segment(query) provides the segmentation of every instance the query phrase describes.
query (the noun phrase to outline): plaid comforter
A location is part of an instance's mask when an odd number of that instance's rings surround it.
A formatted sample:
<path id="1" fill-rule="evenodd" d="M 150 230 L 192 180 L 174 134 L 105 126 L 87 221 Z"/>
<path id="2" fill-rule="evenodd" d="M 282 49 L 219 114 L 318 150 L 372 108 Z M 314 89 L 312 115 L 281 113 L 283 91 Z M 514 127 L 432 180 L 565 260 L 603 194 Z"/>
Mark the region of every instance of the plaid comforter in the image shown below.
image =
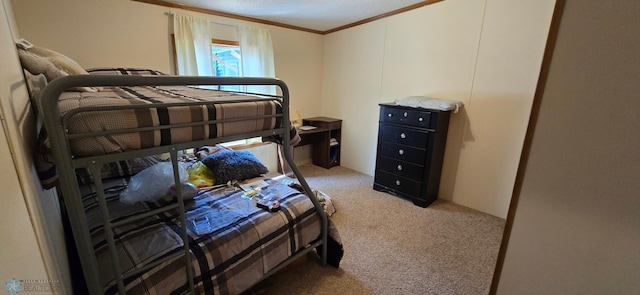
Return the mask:
<path id="1" fill-rule="evenodd" d="M 219 91 L 183 86 L 141 86 L 139 87 L 108 87 L 99 92 L 64 92 L 59 99 L 59 107 L 62 114 L 77 108 L 113 105 L 150 105 L 160 103 L 202 102 L 207 104 L 195 106 L 165 107 L 110 111 L 82 112 L 70 118 L 67 127 L 69 134 L 83 134 L 120 129 L 161 126 L 171 124 L 192 123 L 212 120 L 245 119 L 237 121 L 167 129 L 76 139 L 71 141 L 71 147 L 74 155 L 95 155 L 112 153 L 127 150 L 173 144 L 274 129 L 282 127 L 282 117 L 254 118 L 257 116 L 282 114 L 282 107 L 278 99 L 244 102 L 230 102 L 236 100 L 247 100 L 253 97 L 224 91 Z M 144 69 L 94 69 L 89 73 L 99 75 L 162 75 L 158 72 Z"/>
<path id="2" fill-rule="evenodd" d="M 141 86 L 139 87 L 106 87 L 97 92 L 89 92 L 67 91 L 61 94 L 58 104 L 62 115 L 76 109 L 85 107 L 150 105 L 164 103 L 202 102 L 202 105 L 165 107 L 83 112 L 71 116 L 67 123 L 66 130 L 69 135 L 74 135 L 134 128 L 166 126 L 170 124 L 186 124 L 216 120 L 234 120 L 228 122 L 109 135 L 85 137 L 70 140 L 71 153 L 76 156 L 86 156 L 107 154 L 125 151 L 236 135 L 282 128 L 282 117 L 257 117 L 282 114 L 282 106 L 279 100 L 275 99 L 240 102 L 231 102 L 255 97 L 223 91 L 219 91 L 183 86 Z M 37 149 L 36 166 L 43 188 L 48 189 L 54 186 L 57 179 L 57 175 L 50 151 L 46 129 L 40 135 Z M 157 71 L 146 69 L 120 68 L 103 68 L 88 70 L 93 75 L 166 75 Z M 299 143 L 300 138 L 295 128 L 291 128 L 290 140 L 292 145 Z M 272 136 L 268 140 L 280 142 L 280 138 Z"/>
<path id="3" fill-rule="evenodd" d="M 200 194 L 189 204 L 186 214 L 192 265 L 195 275 L 195 284 L 199 294 L 239 294 L 260 281 L 264 274 L 296 252 L 318 238 L 320 234 L 320 221 L 311 201 L 296 190 L 271 179 L 269 189 L 276 193 L 282 206 L 280 211 L 270 212 L 256 207 L 255 201 L 241 197 L 242 191 L 228 192 L 223 189 Z M 119 228 L 114 232 L 118 247 L 119 262 L 124 271 L 136 269 L 151 261 L 183 251 L 183 246 L 177 212 L 168 211 Z M 171 259 L 136 278 L 125 280 L 127 294 L 177 294 L 188 289 L 184 257 Z M 107 294 L 117 293 L 112 268 L 112 259 L 107 248 L 101 224 L 101 218 L 94 194 L 85 191 L 84 202 L 103 283 Z M 137 203 L 133 205 L 125 205 L 118 200 L 118 191 L 123 188 L 120 184 L 111 182 L 105 186 L 107 192 L 111 192 L 108 202 L 111 217 L 117 220 L 121 218 L 167 205 L 169 200 L 152 203 Z M 204 220 L 205 216 L 211 226 L 205 230 L 211 232 L 198 234 L 195 226 L 189 221 Z"/>

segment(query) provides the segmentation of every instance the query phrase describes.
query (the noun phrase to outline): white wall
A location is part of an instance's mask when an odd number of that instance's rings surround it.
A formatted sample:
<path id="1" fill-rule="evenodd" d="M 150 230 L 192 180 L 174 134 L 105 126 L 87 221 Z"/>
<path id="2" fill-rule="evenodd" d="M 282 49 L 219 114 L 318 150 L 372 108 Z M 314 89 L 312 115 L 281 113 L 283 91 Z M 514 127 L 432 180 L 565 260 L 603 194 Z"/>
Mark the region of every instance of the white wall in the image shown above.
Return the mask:
<path id="1" fill-rule="evenodd" d="M 640 107 L 639 92 L 640 62 L 639 53 L 640 2 L 631 0 L 610 2 L 567 0 L 562 18 L 555 47 L 526 164 L 510 237 L 496 294 L 640 294 L 640 135 Z"/>
<path id="2" fill-rule="evenodd" d="M 374 174 L 377 133 L 378 104 L 411 95 L 422 95 L 463 101 L 466 106 L 458 113 L 452 115 L 440 189 L 440 197 L 502 218 L 506 217 L 543 52 L 555 0 L 536 1 L 532 0 L 509 1 L 505 0 L 468 1 L 460 0 L 447 0 L 374 22 L 324 36 L 323 114 L 343 119 L 342 165 L 369 174 Z"/>
<path id="3" fill-rule="evenodd" d="M 29 99 L 15 47 L 14 40 L 18 34 L 10 3 L 3 0 L 0 4 L 0 82 L 0 114 L 2 125 L 0 131 L 0 161 L 2 165 L 0 172 L 0 186 L 2 190 L 2 206 L 0 206 L 0 223 L 2 227 L 0 234 L 0 281 L 5 282 L 9 279 L 28 280 L 56 280 L 50 285 L 62 294 L 70 292 L 70 280 L 58 204 L 55 193 L 41 190 L 32 163 L 32 156 L 36 133 L 36 120 Z M 29 283 L 23 283 L 25 289 Z"/>
<path id="4" fill-rule="evenodd" d="M 505 218 L 509 205 L 535 90 L 539 75 L 541 63 L 555 1 L 551 0 L 538 1 L 532 0 L 487 0 L 471 96 L 467 110 L 468 117 L 455 176 L 444 180 L 454 181 L 450 191 L 445 190 L 444 194 L 454 202 Z"/>
<path id="5" fill-rule="evenodd" d="M 371 163 L 375 163 L 375 146 L 377 134 L 377 127 L 378 109 L 377 104 L 382 81 L 383 62 L 381 58 L 384 53 L 386 20 L 383 19 L 331 34 L 325 36 L 322 112 L 324 116 L 342 119 L 341 144 L 341 165 L 365 173 L 372 174 Z"/>

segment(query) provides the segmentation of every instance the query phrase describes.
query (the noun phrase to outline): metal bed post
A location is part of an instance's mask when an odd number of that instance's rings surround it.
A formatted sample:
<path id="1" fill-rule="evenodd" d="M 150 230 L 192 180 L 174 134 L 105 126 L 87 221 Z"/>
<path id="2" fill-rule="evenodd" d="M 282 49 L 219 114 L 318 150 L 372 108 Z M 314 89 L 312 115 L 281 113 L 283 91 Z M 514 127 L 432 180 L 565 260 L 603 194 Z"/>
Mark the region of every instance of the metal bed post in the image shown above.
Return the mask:
<path id="1" fill-rule="evenodd" d="M 196 294 L 195 290 L 193 268 L 191 263 L 190 248 L 187 230 L 184 201 L 182 193 L 182 188 L 181 181 L 179 177 L 178 161 L 177 152 L 176 148 L 171 148 L 170 153 L 170 157 L 172 162 L 174 177 L 174 182 L 176 189 L 177 198 L 179 205 L 179 216 L 181 228 L 181 235 L 183 242 L 185 265 L 187 280 L 191 294 Z"/>

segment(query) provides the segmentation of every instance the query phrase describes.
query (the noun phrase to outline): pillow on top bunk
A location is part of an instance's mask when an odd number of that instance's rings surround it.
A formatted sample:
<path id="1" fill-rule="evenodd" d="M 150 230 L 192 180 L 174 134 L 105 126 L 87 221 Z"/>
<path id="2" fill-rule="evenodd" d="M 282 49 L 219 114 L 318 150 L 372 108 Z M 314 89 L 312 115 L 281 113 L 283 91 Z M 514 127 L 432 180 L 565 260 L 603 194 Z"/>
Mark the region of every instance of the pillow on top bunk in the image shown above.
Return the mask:
<path id="1" fill-rule="evenodd" d="M 37 99 L 39 96 L 41 91 L 46 87 L 47 83 L 47 78 L 42 74 L 34 75 L 23 68 L 23 72 L 27 86 L 27 91 L 28 89 L 30 99 L 33 105 L 36 105 Z"/>
<path id="2" fill-rule="evenodd" d="M 72 59 L 62 54 L 55 51 L 40 47 L 34 45 L 24 39 L 21 39 L 16 42 L 17 50 L 22 67 L 34 75 L 43 74 L 47 79 L 50 82 L 58 78 L 70 75 L 79 75 L 88 74 L 88 72 Z M 72 89 L 76 91 L 97 92 L 100 88 L 90 87 L 77 87 Z"/>
<path id="3" fill-rule="evenodd" d="M 209 155 L 202 160 L 203 164 L 214 172 L 216 184 L 224 184 L 234 180 L 241 181 L 259 176 L 268 173 L 268 168 L 262 164 L 249 150 L 241 150 L 237 151 L 231 150 L 223 150 Z"/>

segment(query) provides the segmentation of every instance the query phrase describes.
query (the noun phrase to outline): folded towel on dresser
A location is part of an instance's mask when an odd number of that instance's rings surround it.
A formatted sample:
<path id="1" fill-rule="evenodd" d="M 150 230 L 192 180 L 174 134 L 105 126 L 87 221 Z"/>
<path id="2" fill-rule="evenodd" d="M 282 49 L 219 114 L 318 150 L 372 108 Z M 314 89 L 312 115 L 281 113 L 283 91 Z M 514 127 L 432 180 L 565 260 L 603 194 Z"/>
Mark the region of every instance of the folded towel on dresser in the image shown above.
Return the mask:
<path id="1" fill-rule="evenodd" d="M 454 113 L 457 113 L 460 107 L 461 107 L 465 104 L 462 101 L 445 99 L 434 98 L 423 96 L 411 96 L 403 98 L 394 100 L 396 105 L 420 108 L 433 109 L 445 111 L 453 110 Z"/>

